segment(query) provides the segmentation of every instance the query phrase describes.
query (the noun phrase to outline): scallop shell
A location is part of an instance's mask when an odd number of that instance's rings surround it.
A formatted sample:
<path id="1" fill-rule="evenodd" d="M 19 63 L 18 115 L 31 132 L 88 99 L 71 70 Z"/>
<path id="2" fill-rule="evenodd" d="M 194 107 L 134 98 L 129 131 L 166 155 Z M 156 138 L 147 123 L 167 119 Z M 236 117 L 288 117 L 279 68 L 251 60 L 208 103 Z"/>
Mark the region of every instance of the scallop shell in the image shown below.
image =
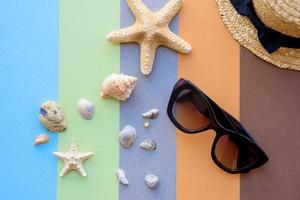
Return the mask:
<path id="1" fill-rule="evenodd" d="M 124 171 L 125 170 L 119 169 L 117 171 L 117 176 L 118 178 L 120 183 L 124 185 L 128 185 L 129 183 L 129 182 L 126 177 L 126 175 Z"/>
<path id="2" fill-rule="evenodd" d="M 77 109 L 81 117 L 88 120 L 92 119 L 94 112 L 94 105 L 89 101 L 86 99 L 82 98 L 78 101 L 77 108 Z"/>
<path id="3" fill-rule="evenodd" d="M 158 185 L 159 181 L 158 177 L 152 174 L 148 174 L 150 175 L 146 175 L 145 180 L 149 188 L 152 189 L 156 188 Z"/>
<path id="4" fill-rule="evenodd" d="M 137 78 L 132 76 L 121 74 L 111 74 L 105 78 L 102 84 L 102 89 L 100 94 L 102 98 L 105 98 L 112 97 L 120 101 L 124 101 L 129 98 L 136 84 L 136 82 Z"/>
<path id="5" fill-rule="evenodd" d="M 139 146 L 144 149 L 150 151 L 152 151 L 156 149 L 156 144 L 153 140 L 149 139 L 144 140 L 143 142 L 141 142 Z"/>
<path id="6" fill-rule="evenodd" d="M 159 109 L 154 108 L 152 109 L 151 109 L 148 111 L 142 114 L 143 117 L 147 119 L 155 119 L 157 117 L 159 113 Z"/>
<path id="7" fill-rule="evenodd" d="M 49 137 L 48 134 L 40 134 L 35 137 L 34 145 L 43 144 L 49 141 Z"/>
<path id="8" fill-rule="evenodd" d="M 119 138 L 121 145 L 125 148 L 130 148 L 133 144 L 135 140 L 136 136 L 136 131 L 134 127 L 129 125 L 126 126 L 121 130 L 119 134 Z"/>
<path id="9" fill-rule="evenodd" d="M 65 117 L 63 111 L 58 103 L 54 101 L 47 101 L 41 105 L 39 117 L 39 119 L 42 124 L 48 131 L 55 132 L 62 132 L 66 130 L 67 129 L 67 125 L 65 119 Z"/>

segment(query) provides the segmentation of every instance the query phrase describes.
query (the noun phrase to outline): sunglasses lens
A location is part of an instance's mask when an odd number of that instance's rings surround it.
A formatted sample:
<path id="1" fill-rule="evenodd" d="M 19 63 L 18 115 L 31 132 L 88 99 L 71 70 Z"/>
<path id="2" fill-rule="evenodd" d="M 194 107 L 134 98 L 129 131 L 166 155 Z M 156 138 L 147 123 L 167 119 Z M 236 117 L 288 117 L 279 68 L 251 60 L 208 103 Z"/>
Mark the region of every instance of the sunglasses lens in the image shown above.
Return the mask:
<path id="1" fill-rule="evenodd" d="M 232 170 L 235 170 L 243 168 L 253 164 L 258 160 L 258 155 L 255 146 L 254 146 L 247 140 L 241 136 L 237 135 L 231 135 L 227 134 L 220 137 L 217 142 L 214 151 L 217 160 L 225 167 Z"/>
<path id="2" fill-rule="evenodd" d="M 181 126 L 187 129 L 193 130 L 197 130 L 205 128 L 209 125 L 209 120 L 207 116 L 207 107 L 205 101 L 195 93 L 192 90 L 186 89 L 180 92 L 177 97 L 173 105 L 172 110 L 172 115 Z"/>

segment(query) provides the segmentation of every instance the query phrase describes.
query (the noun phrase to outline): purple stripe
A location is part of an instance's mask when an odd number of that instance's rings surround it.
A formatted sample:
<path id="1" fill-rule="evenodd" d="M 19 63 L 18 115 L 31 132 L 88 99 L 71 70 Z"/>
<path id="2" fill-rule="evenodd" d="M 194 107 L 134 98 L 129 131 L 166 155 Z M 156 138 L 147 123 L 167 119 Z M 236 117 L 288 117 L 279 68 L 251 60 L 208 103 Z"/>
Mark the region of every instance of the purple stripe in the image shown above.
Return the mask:
<path id="1" fill-rule="evenodd" d="M 144 200 L 157 199 L 172 200 L 176 199 L 176 133 L 175 129 L 170 123 L 166 113 L 167 102 L 173 85 L 177 79 L 177 54 L 173 51 L 166 48 L 159 48 L 157 52 L 153 70 L 149 77 L 143 76 L 140 71 L 139 62 L 140 56 L 139 47 L 135 44 L 127 44 L 121 46 L 121 72 L 138 77 L 137 87 L 129 100 L 121 104 L 120 129 L 129 124 L 134 126 L 137 131 L 137 140 L 134 146 L 129 149 L 120 148 L 120 168 L 124 168 L 130 182 L 130 186 L 120 186 L 120 200 L 142 199 Z M 129 9 L 125 0 L 121 0 L 121 26 L 125 27 L 134 23 L 134 17 Z M 160 109 L 159 117 L 151 122 L 150 126 L 147 130 L 143 126 L 143 119 L 140 114 L 152 108 L 156 108 Z M 156 190 L 152 191 L 146 185 L 144 180 L 145 176 L 150 173 L 157 175 L 160 180 L 160 185 Z M 139 143 L 148 137 L 154 139 L 157 143 L 158 148 L 152 152 L 147 152 L 139 147 Z M 146 0 L 145 4 L 153 10 L 159 10 L 168 0 L 155 1 Z M 177 17 L 171 22 L 171 27 L 173 31 L 177 32 L 177 26 L 178 22 Z"/>

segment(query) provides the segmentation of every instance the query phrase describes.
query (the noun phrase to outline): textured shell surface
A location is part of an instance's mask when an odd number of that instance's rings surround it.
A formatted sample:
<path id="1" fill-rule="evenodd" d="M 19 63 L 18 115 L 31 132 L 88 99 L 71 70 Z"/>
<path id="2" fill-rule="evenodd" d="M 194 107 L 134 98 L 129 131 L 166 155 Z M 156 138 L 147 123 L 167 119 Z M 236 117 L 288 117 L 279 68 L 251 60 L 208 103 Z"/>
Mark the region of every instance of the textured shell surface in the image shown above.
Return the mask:
<path id="1" fill-rule="evenodd" d="M 148 139 L 144 140 L 144 141 L 140 143 L 140 147 L 146 150 L 151 151 L 155 150 L 156 149 L 156 145 L 155 141 L 154 141 L 151 139 Z"/>
<path id="2" fill-rule="evenodd" d="M 117 176 L 120 183 L 124 185 L 128 185 L 129 183 L 129 182 L 126 177 L 126 175 L 123 169 L 118 169 L 117 172 Z"/>
<path id="3" fill-rule="evenodd" d="M 60 174 L 61 177 L 65 176 L 66 174 L 72 170 L 76 170 L 82 177 L 86 177 L 88 175 L 87 174 L 83 166 L 83 162 L 92 157 L 95 154 L 92 152 L 80 152 L 78 149 L 77 142 L 76 144 L 76 139 L 73 138 L 71 141 L 71 146 L 69 151 L 67 152 L 53 152 L 53 155 L 60 159 L 63 163 L 64 161 L 64 166 Z"/>
<path id="4" fill-rule="evenodd" d="M 154 119 L 158 116 L 159 112 L 159 109 L 155 108 L 154 108 L 152 109 L 151 109 L 148 111 L 142 114 L 143 117 L 147 119 Z"/>
<path id="5" fill-rule="evenodd" d="M 48 131 L 55 132 L 62 132 L 66 130 L 67 129 L 67 125 L 66 123 L 64 114 L 62 109 L 58 103 L 54 101 L 47 101 L 41 105 L 39 117 L 39 119 L 42 124 Z"/>
<path id="6" fill-rule="evenodd" d="M 145 180 L 149 188 L 152 189 L 156 188 L 158 185 L 159 181 L 158 177 L 152 174 L 148 174 L 147 176 L 146 174 Z"/>
<path id="7" fill-rule="evenodd" d="M 165 46 L 180 52 L 183 53 L 189 53 L 192 49 L 191 45 L 175 34 L 169 29 L 169 24 L 180 9 L 182 5 L 182 0 L 168 0 L 168 3 L 158 11 L 153 12 L 140 0 L 126 0 L 135 17 L 135 23 L 128 27 L 124 28 L 111 32 L 107 36 L 108 40 L 114 43 L 120 43 L 135 42 L 140 44 L 140 67 L 142 74 L 147 75 L 151 73 L 153 66 L 157 49 L 160 46 Z"/>
<path id="8" fill-rule="evenodd" d="M 93 103 L 92 103 L 86 99 L 85 98 L 81 98 L 78 102 L 77 107 L 77 109 L 81 117 L 88 120 L 92 119 L 92 118 L 94 114 L 94 107 Z"/>
<path id="9" fill-rule="evenodd" d="M 34 141 L 34 145 L 43 144 L 49 141 L 49 137 L 48 134 L 40 134 L 36 136 Z"/>
<path id="10" fill-rule="evenodd" d="M 100 94 L 102 98 L 105 98 L 112 97 L 120 101 L 124 101 L 128 99 L 130 96 L 136 84 L 137 78 L 135 77 L 123 74 L 111 74 L 105 78 L 102 84 L 102 88 Z"/>
<path id="11" fill-rule="evenodd" d="M 130 125 L 125 126 L 122 130 L 121 130 L 119 134 L 119 138 L 121 145 L 125 148 L 130 148 L 133 144 L 135 142 L 136 136 L 136 131 L 134 127 Z"/>

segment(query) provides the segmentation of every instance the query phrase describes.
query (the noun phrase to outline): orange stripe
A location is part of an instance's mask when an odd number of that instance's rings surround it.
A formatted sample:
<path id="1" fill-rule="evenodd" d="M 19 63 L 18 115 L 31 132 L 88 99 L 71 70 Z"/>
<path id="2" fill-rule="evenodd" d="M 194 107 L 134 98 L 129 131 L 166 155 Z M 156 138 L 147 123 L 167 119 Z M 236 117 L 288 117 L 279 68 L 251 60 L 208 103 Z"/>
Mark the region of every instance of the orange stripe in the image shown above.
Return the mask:
<path id="1" fill-rule="evenodd" d="M 240 88 L 239 47 L 238 43 L 234 41 L 221 20 L 215 1 L 209 0 L 185 0 L 179 18 L 179 32 L 181 36 L 192 44 L 193 48 L 192 52 L 188 55 L 179 55 L 179 61 L 178 76 L 191 80 L 195 84 L 227 111 L 239 118 L 239 94 Z M 213 163 L 210 153 L 212 143 L 215 135 L 213 131 L 195 135 L 187 135 L 177 131 L 177 200 L 197 200 L 201 199 L 212 200 L 239 200 L 240 196 L 240 180 L 239 175 L 231 175 L 224 172 Z"/>

